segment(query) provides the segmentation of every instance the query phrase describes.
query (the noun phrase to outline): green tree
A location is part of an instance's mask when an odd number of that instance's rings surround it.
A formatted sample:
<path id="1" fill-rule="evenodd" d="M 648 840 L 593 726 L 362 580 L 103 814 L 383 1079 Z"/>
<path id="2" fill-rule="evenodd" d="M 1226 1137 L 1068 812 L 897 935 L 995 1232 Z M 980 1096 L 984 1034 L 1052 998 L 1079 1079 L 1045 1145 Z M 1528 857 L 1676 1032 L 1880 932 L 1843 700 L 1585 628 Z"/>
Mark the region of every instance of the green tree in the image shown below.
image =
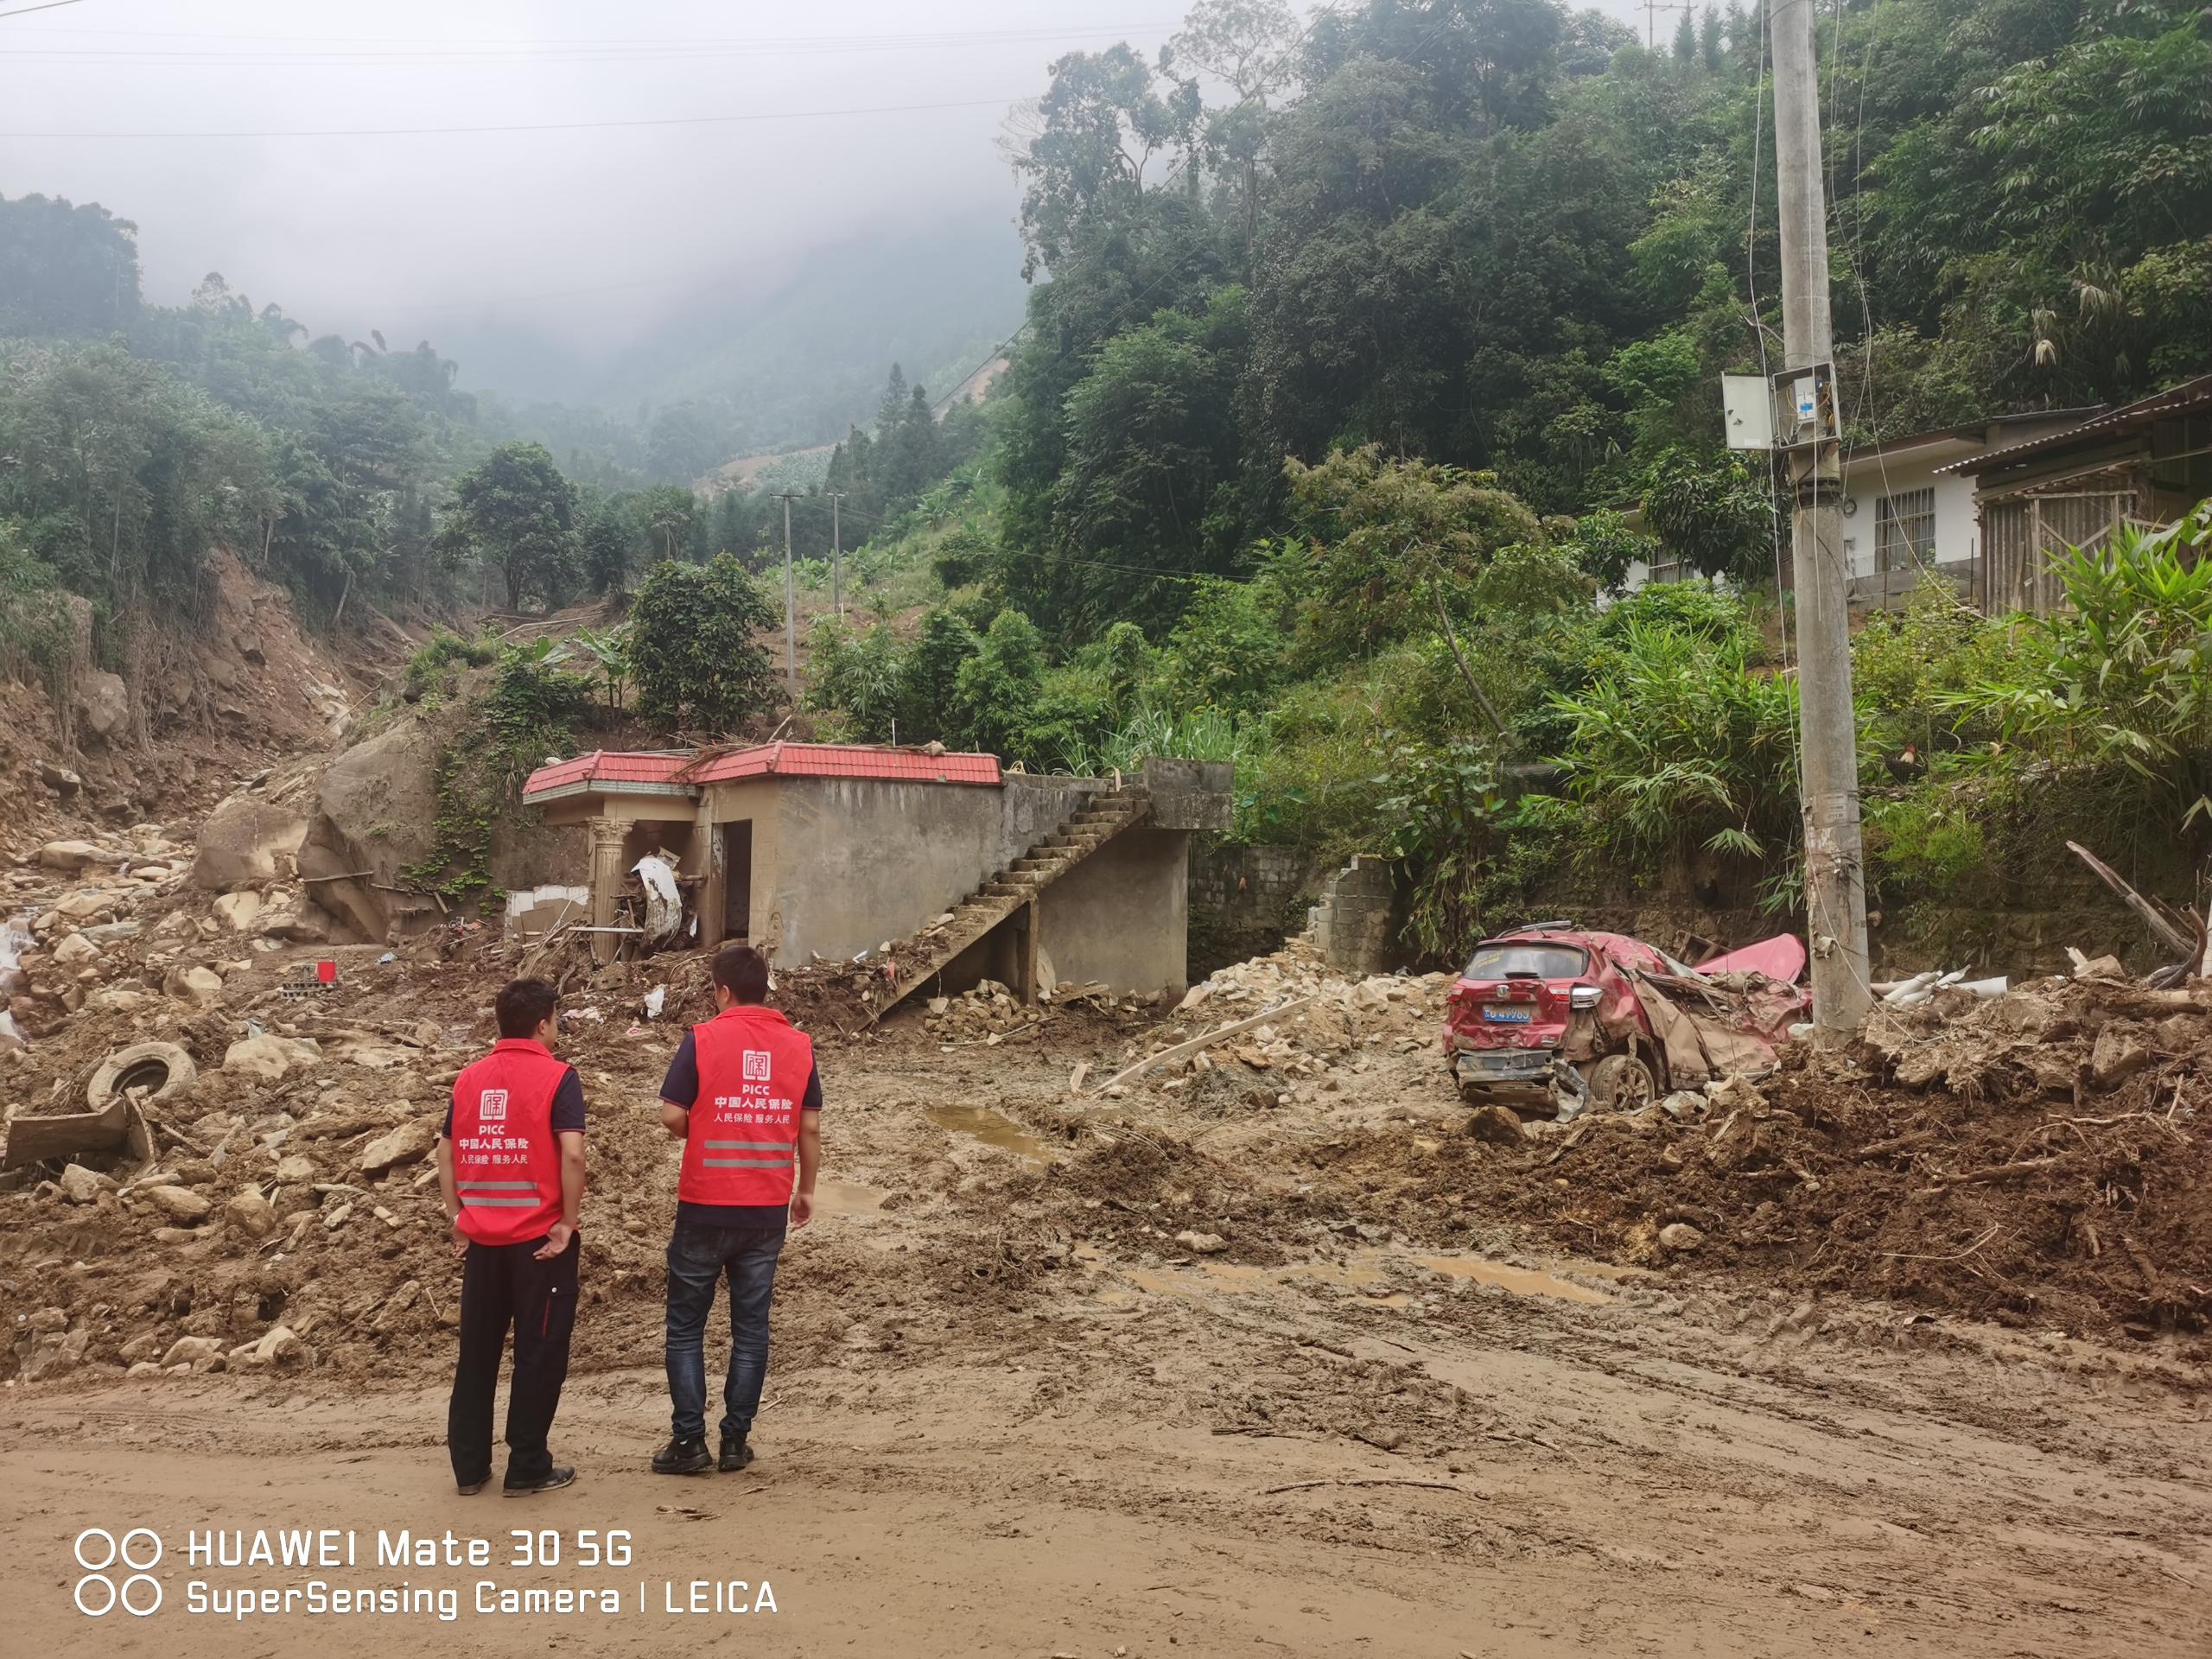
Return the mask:
<path id="1" fill-rule="evenodd" d="M 1300 643 L 1313 661 L 1333 662 L 1425 631 L 1471 587 L 1499 550 L 1517 543 L 1541 545 L 1548 539 L 1541 524 L 1525 505 L 1489 480 L 1453 467 L 1385 457 L 1379 446 L 1333 453 L 1316 467 L 1286 463 L 1290 491 L 1309 540 L 1299 552 L 1287 552 L 1275 561 L 1276 579 L 1296 598 Z"/>
<path id="2" fill-rule="evenodd" d="M 661 730 L 718 736 L 735 733 L 746 721 L 773 706 L 778 695 L 769 654 L 759 638 L 777 626 L 778 612 L 735 558 L 724 553 L 703 566 L 664 560 L 652 569 L 639 589 L 631 621 L 631 669 L 639 691 L 639 715 Z"/>
<path id="3" fill-rule="evenodd" d="M 1021 207 L 1022 233 L 1029 251 L 1022 272 L 1027 279 L 1041 269 L 1056 270 L 1084 232 L 1125 220 L 1140 208 L 1155 157 L 1187 150 L 1193 139 L 1201 103 L 1195 81 L 1173 85 L 1164 95 L 1155 89 L 1154 73 L 1126 42 L 1096 54 L 1071 52 L 1052 64 L 1052 83 L 1037 107 L 1039 131 L 1014 162 L 1027 182 Z"/>
<path id="4" fill-rule="evenodd" d="M 976 652 L 979 642 L 974 630 L 953 611 L 939 606 L 925 614 L 917 639 L 900 665 L 897 696 L 898 734 L 902 741 L 950 741 L 957 728 L 956 693 L 960 666 Z"/>
<path id="5" fill-rule="evenodd" d="M 542 444 L 518 442 L 499 446 L 455 483 L 454 501 L 438 530 L 438 548 L 449 566 L 473 556 L 501 571 L 511 609 L 534 600 L 555 607 L 567 600 L 582 571 L 575 492 Z"/>
<path id="6" fill-rule="evenodd" d="M 1028 619 L 1013 609 L 1002 609 L 993 620 L 974 655 L 960 664 L 955 675 L 951 702 L 951 723 L 960 746 L 1029 762 L 1039 759 L 1031 742 L 1042 687 L 1044 664 L 1042 636 Z"/>
<path id="7" fill-rule="evenodd" d="M 129 327 L 140 304 L 140 273 L 135 239 L 137 226 L 95 204 L 75 205 L 65 199 L 33 194 L 11 200 L 0 196 L 0 335 L 98 334 Z"/>
<path id="8" fill-rule="evenodd" d="M 602 498 L 593 504 L 584 516 L 581 537 L 582 575 L 589 591 L 601 594 L 623 591 L 632 570 L 640 563 L 646 540 L 625 498 Z"/>

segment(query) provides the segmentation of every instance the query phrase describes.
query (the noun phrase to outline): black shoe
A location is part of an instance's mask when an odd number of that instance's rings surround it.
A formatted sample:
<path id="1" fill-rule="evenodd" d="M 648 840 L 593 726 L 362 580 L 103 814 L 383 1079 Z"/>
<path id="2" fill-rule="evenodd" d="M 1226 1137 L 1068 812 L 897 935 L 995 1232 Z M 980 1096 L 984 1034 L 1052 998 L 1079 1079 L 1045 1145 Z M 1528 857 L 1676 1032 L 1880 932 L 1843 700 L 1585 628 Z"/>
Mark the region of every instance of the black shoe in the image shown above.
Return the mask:
<path id="1" fill-rule="evenodd" d="M 476 1495 L 480 1492 L 488 1483 L 489 1478 L 487 1475 L 471 1481 L 457 1481 L 456 1487 L 458 1495 L 465 1497 Z"/>
<path id="2" fill-rule="evenodd" d="M 721 1439 L 718 1465 L 720 1471 L 728 1472 L 741 1471 L 752 1462 L 754 1455 L 747 1437 L 724 1434 Z"/>
<path id="3" fill-rule="evenodd" d="M 503 1496 L 506 1497 L 524 1497 L 559 1489 L 575 1482 L 577 1474 L 574 1467 L 556 1465 L 537 1477 L 519 1478 L 511 1473 L 503 1481 Z"/>
<path id="4" fill-rule="evenodd" d="M 715 1463 L 702 1436 L 688 1440 L 672 1439 L 652 1459 L 652 1471 L 658 1474 L 691 1475 L 707 1472 Z"/>

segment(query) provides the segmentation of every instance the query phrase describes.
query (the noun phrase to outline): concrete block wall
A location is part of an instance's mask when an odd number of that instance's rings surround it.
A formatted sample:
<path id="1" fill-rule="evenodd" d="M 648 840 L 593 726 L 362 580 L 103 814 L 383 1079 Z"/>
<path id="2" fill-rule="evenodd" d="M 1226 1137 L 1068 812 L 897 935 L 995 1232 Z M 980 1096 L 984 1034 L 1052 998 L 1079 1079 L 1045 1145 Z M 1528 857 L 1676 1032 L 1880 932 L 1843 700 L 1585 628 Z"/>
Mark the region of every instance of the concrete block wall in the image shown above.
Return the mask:
<path id="1" fill-rule="evenodd" d="M 1310 931 L 1329 966 L 1344 973 L 1375 974 L 1391 970 L 1397 905 L 1395 875 L 1390 861 L 1372 855 L 1360 855 L 1324 884 L 1321 901 L 1310 912 Z"/>
<path id="2" fill-rule="evenodd" d="M 1317 891 L 1322 873 L 1309 855 L 1299 849 L 1274 846 L 1202 845 L 1193 842 L 1190 855 L 1189 900 L 1191 973 L 1200 979 L 1221 967 L 1273 951 L 1307 925 L 1306 906 L 1301 900 Z"/>

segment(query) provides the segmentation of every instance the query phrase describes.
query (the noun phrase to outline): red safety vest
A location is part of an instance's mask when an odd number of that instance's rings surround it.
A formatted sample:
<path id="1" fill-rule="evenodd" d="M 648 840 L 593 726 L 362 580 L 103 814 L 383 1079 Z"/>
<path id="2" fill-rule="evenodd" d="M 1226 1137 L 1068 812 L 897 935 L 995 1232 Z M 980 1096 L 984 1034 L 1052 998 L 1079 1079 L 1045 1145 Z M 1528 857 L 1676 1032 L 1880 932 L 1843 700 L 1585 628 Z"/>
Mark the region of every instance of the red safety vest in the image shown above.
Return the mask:
<path id="1" fill-rule="evenodd" d="M 461 1071 L 454 1085 L 452 1137 L 461 1231 L 471 1240 L 488 1245 L 511 1244 L 542 1238 L 563 1214 L 559 1141 L 550 1122 L 554 1097 L 569 1067 L 534 1039 L 502 1038 L 489 1054 Z"/>
<path id="2" fill-rule="evenodd" d="M 791 1198 L 797 1175 L 796 1151 L 804 1095 L 815 1065 L 811 1042 L 779 1012 L 761 1006 L 741 1004 L 693 1028 L 700 1090 L 690 1111 L 678 1192 L 683 1201 L 715 1205 L 782 1205 Z"/>

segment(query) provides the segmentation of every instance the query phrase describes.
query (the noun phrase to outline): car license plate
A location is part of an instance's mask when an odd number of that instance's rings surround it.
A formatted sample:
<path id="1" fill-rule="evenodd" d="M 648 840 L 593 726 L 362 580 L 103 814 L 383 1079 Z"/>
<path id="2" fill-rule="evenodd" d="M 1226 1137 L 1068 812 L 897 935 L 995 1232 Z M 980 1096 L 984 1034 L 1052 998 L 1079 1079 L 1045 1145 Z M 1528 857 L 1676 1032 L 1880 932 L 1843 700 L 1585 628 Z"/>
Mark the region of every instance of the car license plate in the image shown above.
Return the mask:
<path id="1" fill-rule="evenodd" d="M 1516 1008 L 1487 1007 L 1483 1009 L 1483 1018 L 1486 1022 L 1499 1023 L 1528 1024 L 1533 1020 L 1533 1010 L 1527 1008 Z"/>

